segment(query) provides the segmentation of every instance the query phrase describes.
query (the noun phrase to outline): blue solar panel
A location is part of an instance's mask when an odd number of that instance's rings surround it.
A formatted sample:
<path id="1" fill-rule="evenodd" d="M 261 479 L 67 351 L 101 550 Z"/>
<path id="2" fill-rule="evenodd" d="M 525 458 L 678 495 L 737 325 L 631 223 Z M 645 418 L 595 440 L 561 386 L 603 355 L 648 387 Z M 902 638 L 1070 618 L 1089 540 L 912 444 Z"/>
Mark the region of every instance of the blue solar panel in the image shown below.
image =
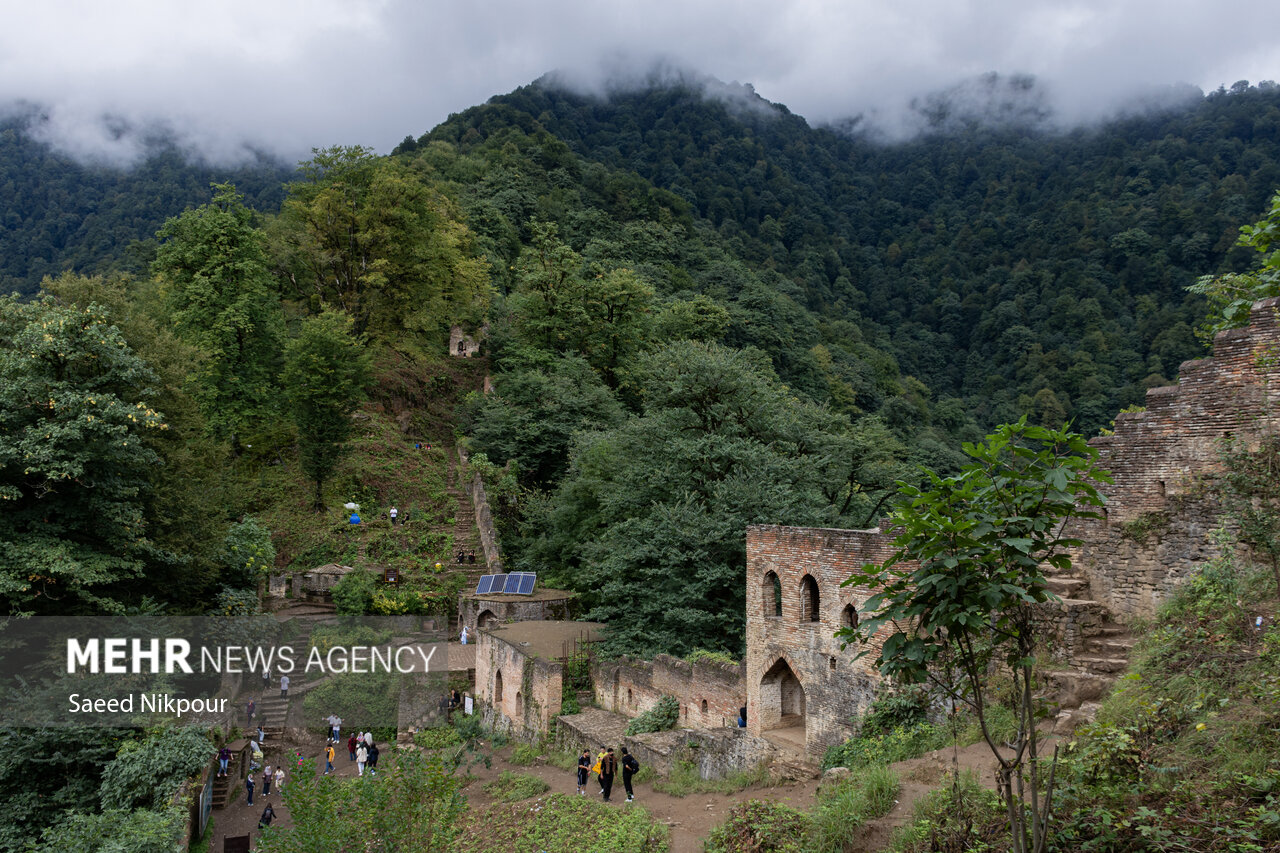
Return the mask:
<path id="1" fill-rule="evenodd" d="M 521 575 L 524 573 L 511 573 L 506 576 L 505 584 L 502 592 L 509 594 L 514 594 L 518 592 Z"/>
<path id="2" fill-rule="evenodd" d="M 507 577 L 505 574 L 495 574 L 493 575 L 485 575 L 481 577 L 476 590 L 476 595 L 494 594 L 503 592 Z"/>
<path id="3" fill-rule="evenodd" d="M 524 573 L 521 578 L 518 590 L 518 594 L 527 595 L 532 594 L 536 581 L 536 574 L 532 573 Z"/>

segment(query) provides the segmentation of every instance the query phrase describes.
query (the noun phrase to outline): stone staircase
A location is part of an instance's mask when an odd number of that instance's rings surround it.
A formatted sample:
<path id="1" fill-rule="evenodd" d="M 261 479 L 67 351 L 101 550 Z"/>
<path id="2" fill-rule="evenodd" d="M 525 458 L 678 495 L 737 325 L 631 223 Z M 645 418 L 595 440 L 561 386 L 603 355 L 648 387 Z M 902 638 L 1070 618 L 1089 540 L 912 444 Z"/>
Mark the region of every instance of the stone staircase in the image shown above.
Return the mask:
<path id="1" fill-rule="evenodd" d="M 1045 623 L 1054 626 L 1058 642 L 1051 660 L 1040 671 L 1042 697 L 1056 704 L 1057 716 L 1053 723 L 1053 732 L 1067 735 L 1082 723 L 1092 720 L 1098 708 L 1098 703 L 1128 666 L 1130 653 L 1136 641 L 1127 627 L 1117 622 L 1104 604 L 1092 598 L 1089 580 L 1074 568 L 1066 572 L 1055 572 L 1048 577 L 1048 588 L 1061 598 L 1061 604 L 1050 608 L 1052 615 Z"/>

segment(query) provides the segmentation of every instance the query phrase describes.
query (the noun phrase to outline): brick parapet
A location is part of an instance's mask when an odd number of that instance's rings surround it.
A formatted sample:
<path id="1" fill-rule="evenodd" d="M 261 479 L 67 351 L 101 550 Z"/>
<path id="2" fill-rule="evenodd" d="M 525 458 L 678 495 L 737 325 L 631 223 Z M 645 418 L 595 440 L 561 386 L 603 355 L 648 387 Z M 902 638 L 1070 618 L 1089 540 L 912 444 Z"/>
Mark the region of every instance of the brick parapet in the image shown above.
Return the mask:
<path id="1" fill-rule="evenodd" d="M 676 698 L 680 706 L 680 726 L 702 729 L 734 725 L 740 708 L 746 704 L 745 665 L 724 664 L 706 660 L 693 663 L 666 655 L 659 655 L 652 662 L 627 658 L 593 664 L 592 675 L 597 705 L 606 710 L 632 717 L 651 709 L 664 694 Z"/>

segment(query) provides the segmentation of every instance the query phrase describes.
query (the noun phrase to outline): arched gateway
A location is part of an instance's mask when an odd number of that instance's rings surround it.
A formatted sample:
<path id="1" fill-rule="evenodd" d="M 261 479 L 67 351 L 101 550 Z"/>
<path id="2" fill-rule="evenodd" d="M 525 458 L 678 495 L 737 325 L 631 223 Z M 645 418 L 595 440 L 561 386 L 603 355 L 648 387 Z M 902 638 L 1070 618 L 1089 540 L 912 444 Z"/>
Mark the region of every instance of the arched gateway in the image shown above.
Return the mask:
<path id="1" fill-rule="evenodd" d="M 763 675 L 760 682 L 758 711 L 761 730 L 785 729 L 797 730 L 802 744 L 804 740 L 806 722 L 805 717 L 806 698 L 803 686 L 785 658 L 781 656 Z"/>

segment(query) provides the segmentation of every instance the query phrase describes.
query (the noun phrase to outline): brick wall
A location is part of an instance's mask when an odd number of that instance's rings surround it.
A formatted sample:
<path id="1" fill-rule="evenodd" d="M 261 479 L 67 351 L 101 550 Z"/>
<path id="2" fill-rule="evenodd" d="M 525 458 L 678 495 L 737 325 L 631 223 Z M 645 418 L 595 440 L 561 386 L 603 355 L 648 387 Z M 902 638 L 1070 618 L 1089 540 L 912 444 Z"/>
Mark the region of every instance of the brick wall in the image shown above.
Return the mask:
<path id="1" fill-rule="evenodd" d="M 1220 525 L 1219 509 L 1206 488 L 1220 468 L 1218 456 L 1223 438 L 1230 436 L 1243 441 L 1280 426 L 1280 325 L 1277 321 L 1280 299 L 1270 299 L 1254 304 L 1248 327 L 1219 333 L 1211 357 L 1182 364 L 1178 385 L 1148 390 L 1144 412 L 1118 414 L 1114 435 L 1095 438 L 1091 443 L 1100 450 L 1100 464 L 1112 472 L 1116 483 L 1103 489 L 1109 499 L 1104 520 L 1078 523 L 1075 534 L 1086 542 L 1074 555 L 1076 566 L 1089 578 L 1094 598 L 1104 603 L 1121 620 L 1152 615 L 1157 605 L 1194 565 L 1217 555 L 1211 534 Z"/>
<path id="2" fill-rule="evenodd" d="M 865 562 L 882 561 L 892 553 L 891 537 L 880 532 L 758 525 L 747 528 L 746 686 L 749 730 L 754 736 L 795 720 L 791 715 L 804 715 L 806 752 L 815 757 L 854 733 L 850 718 L 863 713 L 880 678 L 872 665 L 879 646 L 872 646 L 869 655 L 854 661 L 860 646 L 842 650 L 833 634 L 872 594 L 862 586 L 841 587 L 841 583 Z M 775 596 L 781 590 L 780 609 Z"/>
<path id="3" fill-rule="evenodd" d="M 602 708 L 631 718 L 649 709 L 664 695 L 674 696 L 680 703 L 680 726 L 703 729 L 735 725 L 739 709 L 746 704 L 745 665 L 728 665 L 704 661 L 695 664 L 665 655 L 660 655 L 651 662 L 625 658 L 621 660 L 593 664 L 592 673 L 596 702 Z"/>
<path id="4" fill-rule="evenodd" d="M 533 599 L 525 597 L 505 596 L 490 598 L 464 593 L 459 596 L 458 609 L 459 625 L 468 627 L 473 635 L 478 627 L 484 627 L 490 618 L 497 623 L 550 620 L 564 620 L 568 618 L 572 594 L 566 592 L 563 598 L 547 599 Z"/>
<path id="5" fill-rule="evenodd" d="M 549 730 L 551 720 L 558 716 L 561 710 L 563 667 L 559 662 L 529 656 L 521 649 L 489 633 L 479 633 L 476 654 L 476 697 L 480 705 L 479 712 L 486 725 L 522 738 L 535 739 Z"/>

